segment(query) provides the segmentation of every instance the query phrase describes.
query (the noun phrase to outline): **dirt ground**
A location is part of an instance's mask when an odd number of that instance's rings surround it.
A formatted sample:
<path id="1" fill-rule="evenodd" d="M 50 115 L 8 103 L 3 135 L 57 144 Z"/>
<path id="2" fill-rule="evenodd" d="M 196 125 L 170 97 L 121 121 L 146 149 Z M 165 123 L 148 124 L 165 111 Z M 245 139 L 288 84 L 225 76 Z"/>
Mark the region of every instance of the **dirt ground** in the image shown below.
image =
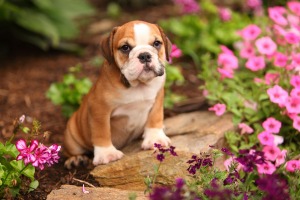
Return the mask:
<path id="1" fill-rule="evenodd" d="M 40 135 L 38 139 L 47 145 L 56 143 L 61 145 L 63 140 L 63 133 L 67 120 L 62 115 L 59 107 L 54 105 L 45 97 L 45 93 L 49 87 L 51 83 L 60 81 L 70 66 L 80 63 L 83 65 L 82 76 L 88 76 L 94 82 L 100 69 L 90 65 L 90 59 L 99 54 L 98 43 L 101 39 L 101 35 L 85 35 L 83 31 L 82 36 L 77 40 L 83 47 L 86 53 L 82 56 L 57 51 L 43 52 L 31 46 L 19 43 L 13 43 L 11 47 L 12 51 L 3 59 L 0 62 L 0 142 L 6 141 L 12 134 L 13 127 L 11 123 L 25 113 L 27 120 L 38 119 L 42 124 L 42 130 L 51 132 L 49 139 L 44 139 Z M 70 170 L 65 169 L 63 165 L 65 158 L 62 156 L 59 163 L 51 167 L 41 171 L 37 170 L 36 177 L 41 184 L 36 190 L 28 194 L 24 194 L 20 195 L 19 199 L 46 199 L 48 193 L 64 184 L 71 184 L 81 186 L 82 182 L 78 181 L 77 179 L 88 182 L 96 186 L 99 186 L 89 174 L 89 172 L 94 166 L 83 167 Z M 187 82 L 186 86 L 172 88 L 179 93 L 186 94 L 191 103 L 180 105 L 172 110 L 166 110 L 166 117 L 175 115 L 179 112 L 190 111 L 199 108 L 202 104 L 196 101 L 202 96 L 197 88 L 201 83 L 195 76 L 195 69 L 191 66 L 185 68 L 184 72 Z M 151 22 L 155 22 L 163 17 L 167 17 L 173 14 L 169 5 L 155 6 L 124 13 L 124 16 L 115 23 L 120 24 L 126 21 L 134 19 L 141 19 Z M 99 14 L 92 19 L 93 23 L 104 18 L 99 10 Z M 16 135 L 16 140 L 24 135 Z"/>

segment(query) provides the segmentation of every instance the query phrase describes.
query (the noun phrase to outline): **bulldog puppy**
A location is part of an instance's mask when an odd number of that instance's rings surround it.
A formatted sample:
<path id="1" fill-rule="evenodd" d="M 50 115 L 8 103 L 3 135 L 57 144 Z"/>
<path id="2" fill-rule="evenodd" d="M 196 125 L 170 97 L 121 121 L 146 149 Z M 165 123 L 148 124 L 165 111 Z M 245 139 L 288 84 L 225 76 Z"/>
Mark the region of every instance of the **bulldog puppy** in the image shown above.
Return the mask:
<path id="1" fill-rule="evenodd" d="M 117 150 L 123 147 L 131 141 L 143 135 L 142 149 L 153 149 L 154 143 L 159 143 L 164 146 L 170 145 L 170 140 L 165 134 L 163 130 L 163 112 L 164 84 L 166 75 L 164 65 L 168 61 L 171 48 L 171 43 L 158 25 L 153 24 L 141 21 L 132 21 L 121 26 L 114 28 L 108 37 L 102 40 L 101 45 L 101 50 L 102 54 L 106 59 L 101 69 L 99 78 L 95 84 L 84 98 L 78 111 L 74 113 L 68 122 L 65 133 L 64 144 L 64 150 L 69 158 L 65 163 L 65 167 L 69 168 L 73 165 L 78 165 L 79 161 L 84 161 L 86 152 L 94 152 L 93 165 L 105 164 L 120 159 L 123 155 L 122 151 Z"/>

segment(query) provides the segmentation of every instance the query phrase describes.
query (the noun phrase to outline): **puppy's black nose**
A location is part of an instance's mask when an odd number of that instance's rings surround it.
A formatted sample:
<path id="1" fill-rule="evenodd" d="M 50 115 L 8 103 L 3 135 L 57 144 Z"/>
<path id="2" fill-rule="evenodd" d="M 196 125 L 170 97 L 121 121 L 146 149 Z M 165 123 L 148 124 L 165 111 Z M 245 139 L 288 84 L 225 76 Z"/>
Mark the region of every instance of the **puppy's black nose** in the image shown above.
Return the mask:
<path id="1" fill-rule="evenodd" d="M 150 53 L 146 52 L 142 52 L 144 53 L 140 53 L 138 56 L 139 59 L 141 63 L 151 62 L 151 57 L 152 57 Z"/>

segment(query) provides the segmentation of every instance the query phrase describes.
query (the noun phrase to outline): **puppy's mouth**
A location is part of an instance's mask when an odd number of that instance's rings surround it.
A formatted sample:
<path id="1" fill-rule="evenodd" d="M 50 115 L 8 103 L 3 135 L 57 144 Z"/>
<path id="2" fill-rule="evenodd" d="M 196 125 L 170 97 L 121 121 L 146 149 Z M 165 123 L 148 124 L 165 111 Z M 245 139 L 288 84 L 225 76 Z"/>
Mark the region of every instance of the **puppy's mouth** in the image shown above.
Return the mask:
<path id="1" fill-rule="evenodd" d="M 164 67 L 161 63 L 160 65 L 158 69 L 159 70 L 155 70 L 156 68 L 150 65 L 152 64 L 149 63 L 145 63 L 143 67 L 143 69 L 140 74 L 139 77 L 143 72 L 147 73 L 145 74 L 153 72 L 155 76 L 160 76 L 164 75 Z"/>

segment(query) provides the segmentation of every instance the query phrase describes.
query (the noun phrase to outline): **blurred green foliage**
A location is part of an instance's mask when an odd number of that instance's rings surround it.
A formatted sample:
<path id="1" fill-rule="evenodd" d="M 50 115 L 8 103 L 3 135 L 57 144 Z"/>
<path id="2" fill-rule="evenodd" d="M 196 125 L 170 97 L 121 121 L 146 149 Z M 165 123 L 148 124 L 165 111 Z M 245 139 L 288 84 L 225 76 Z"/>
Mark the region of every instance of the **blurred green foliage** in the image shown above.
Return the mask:
<path id="1" fill-rule="evenodd" d="M 80 105 L 83 96 L 88 93 L 92 85 L 92 83 L 89 78 L 86 77 L 82 78 L 77 78 L 75 74 L 81 71 L 81 65 L 79 64 L 75 66 L 70 68 L 68 73 L 64 75 L 62 82 L 60 82 L 52 83 L 46 94 L 47 98 L 51 100 L 53 104 L 62 106 L 62 113 L 65 117 L 69 117 L 73 114 L 72 113 L 76 111 Z"/>
<path id="2" fill-rule="evenodd" d="M 76 47 L 74 44 L 65 42 L 68 40 L 73 39 L 79 34 L 79 29 L 78 24 L 75 19 L 78 21 L 78 17 L 91 15 L 94 13 L 94 9 L 84 0 L 9 0 L 0 0 L 0 33 L 10 37 L 12 36 L 18 39 L 32 44 L 44 50 L 51 48 L 67 50 L 72 50 Z"/>

